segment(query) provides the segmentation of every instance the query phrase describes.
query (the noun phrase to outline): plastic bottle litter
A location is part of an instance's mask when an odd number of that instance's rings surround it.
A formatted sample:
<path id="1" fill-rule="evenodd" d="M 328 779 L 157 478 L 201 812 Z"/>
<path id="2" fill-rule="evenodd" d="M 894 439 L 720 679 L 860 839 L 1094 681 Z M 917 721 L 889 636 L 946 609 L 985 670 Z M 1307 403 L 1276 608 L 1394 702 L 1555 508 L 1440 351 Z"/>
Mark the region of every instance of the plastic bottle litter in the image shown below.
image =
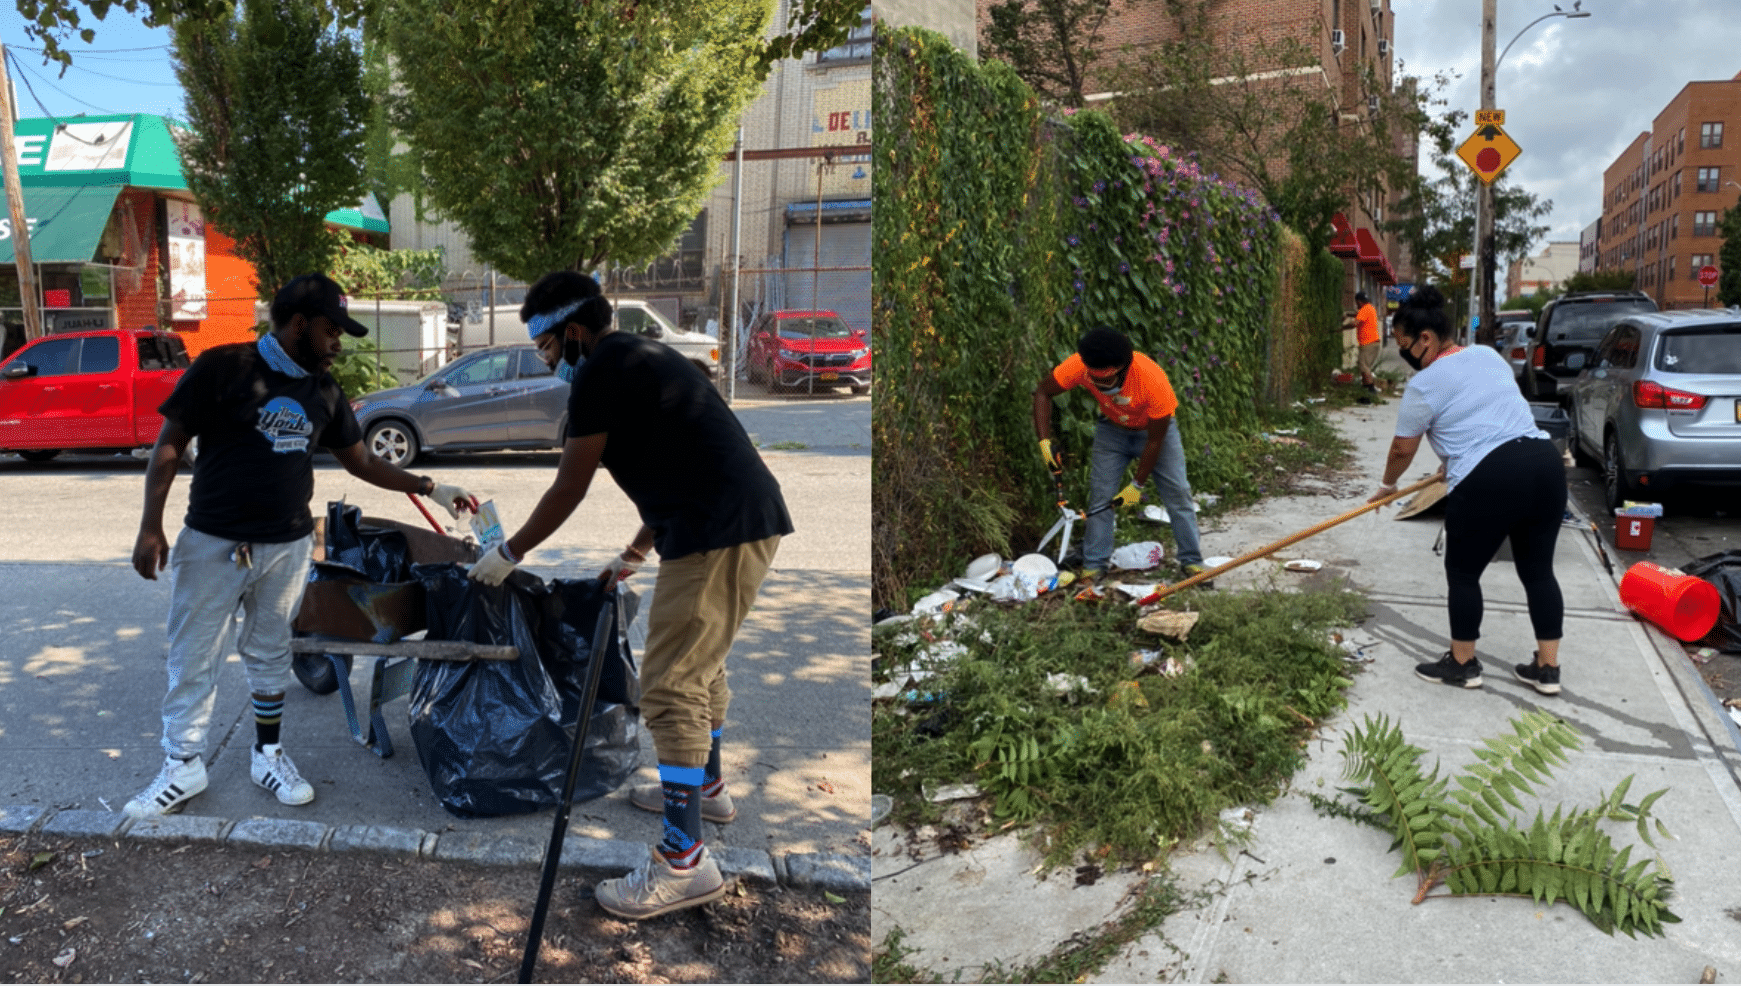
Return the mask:
<path id="1" fill-rule="evenodd" d="M 505 540 L 505 533 L 493 500 L 487 500 L 480 505 L 478 510 L 470 519 L 470 527 L 479 544 L 486 546 Z"/>

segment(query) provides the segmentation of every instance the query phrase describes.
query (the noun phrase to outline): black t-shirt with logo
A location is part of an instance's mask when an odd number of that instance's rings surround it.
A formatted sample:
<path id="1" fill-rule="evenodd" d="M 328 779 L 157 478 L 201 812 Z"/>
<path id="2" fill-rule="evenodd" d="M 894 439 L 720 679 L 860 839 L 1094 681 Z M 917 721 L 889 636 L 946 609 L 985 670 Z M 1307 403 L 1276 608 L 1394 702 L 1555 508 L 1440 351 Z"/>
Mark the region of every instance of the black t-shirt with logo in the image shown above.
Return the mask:
<path id="1" fill-rule="evenodd" d="M 601 461 L 654 532 L 660 558 L 669 559 L 791 533 L 793 529 L 780 489 L 740 422 L 701 371 L 673 348 L 620 330 L 604 336 L 576 373 L 569 399 L 568 437 L 608 434 Z"/>
<path id="2" fill-rule="evenodd" d="M 197 466 L 192 483 L 186 526 L 212 536 L 241 542 L 280 543 L 298 540 L 314 531 L 309 507 L 314 485 L 312 458 L 318 448 L 342 449 L 361 441 L 361 430 L 338 383 L 326 372 L 295 379 L 270 368 L 254 343 L 218 346 L 199 355 L 158 411 L 199 440 Z"/>

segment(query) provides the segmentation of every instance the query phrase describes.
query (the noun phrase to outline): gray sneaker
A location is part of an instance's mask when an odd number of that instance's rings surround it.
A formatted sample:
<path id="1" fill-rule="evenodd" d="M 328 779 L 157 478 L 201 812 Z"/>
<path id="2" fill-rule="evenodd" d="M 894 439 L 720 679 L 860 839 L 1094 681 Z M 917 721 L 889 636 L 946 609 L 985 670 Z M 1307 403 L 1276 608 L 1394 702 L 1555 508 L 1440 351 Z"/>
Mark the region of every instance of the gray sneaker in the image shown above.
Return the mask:
<path id="1" fill-rule="evenodd" d="M 718 794 L 712 797 L 703 796 L 701 800 L 701 816 L 703 820 L 726 825 L 734 820 L 737 812 L 728 791 L 722 786 Z M 664 810 L 664 798 L 662 785 L 658 783 L 637 785 L 632 791 L 630 799 L 632 805 L 643 810 L 662 814 Z"/>
<path id="2" fill-rule="evenodd" d="M 205 790 L 208 785 L 207 773 L 201 758 L 197 756 L 185 761 L 167 756 L 159 773 L 149 786 L 124 806 L 123 815 L 135 819 L 169 814 L 179 811 L 189 799 Z"/>
<path id="3" fill-rule="evenodd" d="M 630 920 L 642 920 L 715 901 L 724 896 L 729 886 L 707 848 L 703 845 L 697 865 L 685 870 L 674 869 L 655 849 L 649 846 L 649 858 L 642 866 L 624 877 L 600 881 L 595 888 L 595 896 L 601 907 L 613 915 Z"/>

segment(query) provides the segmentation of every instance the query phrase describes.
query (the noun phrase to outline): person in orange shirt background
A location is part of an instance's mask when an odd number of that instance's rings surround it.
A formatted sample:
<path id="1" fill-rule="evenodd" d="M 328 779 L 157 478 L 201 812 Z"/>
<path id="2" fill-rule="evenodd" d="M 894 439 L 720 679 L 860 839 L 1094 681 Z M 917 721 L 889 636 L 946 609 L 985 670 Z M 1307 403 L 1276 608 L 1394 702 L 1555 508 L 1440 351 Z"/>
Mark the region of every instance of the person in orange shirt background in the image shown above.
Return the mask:
<path id="1" fill-rule="evenodd" d="M 1090 472 L 1090 504 L 1096 508 L 1112 499 L 1132 459 L 1138 463 L 1134 480 L 1117 491 L 1116 502 L 1129 507 L 1140 501 L 1140 487 L 1151 475 L 1169 515 L 1181 568 L 1187 578 L 1205 570 L 1181 437 L 1174 423 L 1178 402 L 1166 374 L 1150 357 L 1136 352 L 1127 336 L 1109 327 L 1094 327 L 1080 338 L 1076 353 L 1041 378 L 1034 391 L 1033 412 L 1042 456 L 1053 471 L 1062 470 L 1062 455 L 1053 450 L 1051 434 L 1052 397 L 1082 386 L 1098 404 L 1101 416 L 1096 425 Z M 1107 571 L 1113 547 L 1115 519 L 1110 510 L 1088 516 L 1085 524 L 1082 580 L 1092 581 Z"/>
<path id="2" fill-rule="evenodd" d="M 1365 389 L 1373 394 L 1378 392 L 1373 371 L 1378 357 L 1381 343 L 1378 317 L 1364 290 L 1354 294 L 1358 307 L 1355 318 L 1359 369 Z"/>

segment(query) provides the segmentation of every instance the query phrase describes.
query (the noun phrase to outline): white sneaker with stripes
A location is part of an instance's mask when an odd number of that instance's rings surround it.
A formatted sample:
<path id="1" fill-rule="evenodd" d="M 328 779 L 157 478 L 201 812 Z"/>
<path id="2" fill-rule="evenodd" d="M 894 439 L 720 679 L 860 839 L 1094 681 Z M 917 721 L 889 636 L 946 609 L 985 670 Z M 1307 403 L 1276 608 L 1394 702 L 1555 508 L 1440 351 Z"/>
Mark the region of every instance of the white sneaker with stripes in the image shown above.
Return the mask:
<path id="1" fill-rule="evenodd" d="M 126 804 L 123 811 L 125 816 L 133 819 L 165 815 L 179 811 L 188 800 L 205 790 L 208 784 L 207 774 L 201 758 L 197 756 L 185 761 L 167 756 L 160 772 L 150 785 Z"/>
<path id="2" fill-rule="evenodd" d="M 314 791 L 311 785 L 301 777 L 295 766 L 280 744 L 267 744 L 260 750 L 252 751 L 251 777 L 254 783 L 274 793 L 280 802 L 287 805 L 304 805 L 314 800 Z"/>

